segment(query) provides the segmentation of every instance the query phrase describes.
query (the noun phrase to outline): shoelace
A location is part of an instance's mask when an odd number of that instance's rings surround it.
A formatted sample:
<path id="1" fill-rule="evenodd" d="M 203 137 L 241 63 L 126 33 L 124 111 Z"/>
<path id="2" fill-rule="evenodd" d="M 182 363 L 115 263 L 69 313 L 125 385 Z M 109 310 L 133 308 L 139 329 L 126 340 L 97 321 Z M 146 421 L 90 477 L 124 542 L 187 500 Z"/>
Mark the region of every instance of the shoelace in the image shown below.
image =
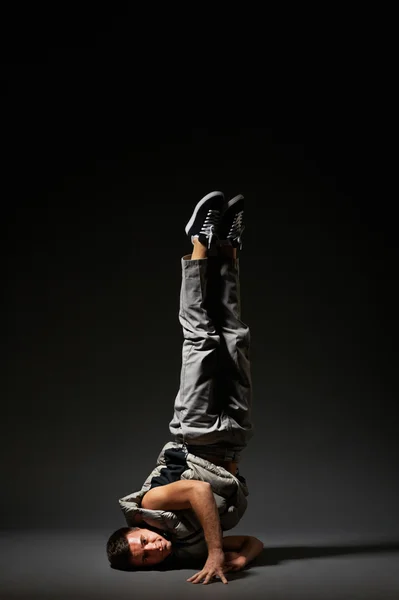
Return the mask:
<path id="1" fill-rule="evenodd" d="M 241 251 L 242 248 L 242 241 L 241 237 L 243 232 L 245 228 L 243 225 L 243 216 L 244 210 L 238 212 L 235 216 L 228 235 L 227 238 L 236 238 Z"/>
<path id="2" fill-rule="evenodd" d="M 212 239 L 216 232 L 220 218 L 220 210 L 210 209 L 208 212 L 206 217 L 201 228 L 200 233 L 204 235 L 208 238 L 208 250 L 211 246 Z"/>

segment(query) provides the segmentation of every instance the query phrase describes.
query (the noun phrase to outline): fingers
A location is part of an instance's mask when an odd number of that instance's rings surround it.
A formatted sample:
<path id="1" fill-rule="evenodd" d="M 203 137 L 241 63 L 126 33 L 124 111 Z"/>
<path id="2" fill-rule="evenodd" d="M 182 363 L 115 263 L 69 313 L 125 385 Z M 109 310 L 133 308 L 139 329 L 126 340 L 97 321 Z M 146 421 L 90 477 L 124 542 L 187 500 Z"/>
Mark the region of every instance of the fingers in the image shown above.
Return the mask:
<path id="1" fill-rule="evenodd" d="M 213 574 L 211 573 L 209 573 L 207 574 L 203 583 L 205 585 L 209 583 L 213 577 L 219 577 L 224 584 L 228 584 L 228 582 L 222 570 L 218 572 Z"/>
<path id="2" fill-rule="evenodd" d="M 222 581 L 224 584 L 228 584 L 228 582 L 223 572 L 221 572 L 220 575 L 220 577 Z"/>
<path id="3" fill-rule="evenodd" d="M 200 583 L 204 578 L 203 584 L 208 584 L 213 577 L 219 577 L 224 584 L 229 584 L 225 576 L 223 571 L 221 570 L 217 572 L 201 571 L 198 573 L 187 579 L 187 583 L 188 582 L 195 584 Z M 229 568 L 224 571 L 227 572 L 231 569 Z"/>
<path id="4" fill-rule="evenodd" d="M 195 583 L 199 583 L 207 573 L 206 571 L 200 571 L 200 572 L 195 574 L 187 580 L 188 582 Z"/>

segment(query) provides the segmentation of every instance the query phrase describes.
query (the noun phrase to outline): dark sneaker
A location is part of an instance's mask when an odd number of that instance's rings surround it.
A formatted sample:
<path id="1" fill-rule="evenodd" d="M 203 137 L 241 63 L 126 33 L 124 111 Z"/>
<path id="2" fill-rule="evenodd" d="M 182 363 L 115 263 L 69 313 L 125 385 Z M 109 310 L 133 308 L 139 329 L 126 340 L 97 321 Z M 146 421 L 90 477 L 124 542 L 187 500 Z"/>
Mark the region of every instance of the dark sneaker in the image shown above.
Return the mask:
<path id="1" fill-rule="evenodd" d="M 192 242 L 195 237 L 210 249 L 213 241 L 218 240 L 218 230 L 221 213 L 225 204 L 223 192 L 216 191 L 207 195 L 198 202 L 190 219 L 185 228 L 186 233 L 190 238 Z"/>
<path id="2" fill-rule="evenodd" d="M 240 194 L 230 200 L 227 204 L 222 216 L 219 228 L 219 239 L 221 244 L 228 243 L 234 247 L 242 249 L 242 235 L 245 228 L 243 221 L 244 215 L 244 197 Z"/>

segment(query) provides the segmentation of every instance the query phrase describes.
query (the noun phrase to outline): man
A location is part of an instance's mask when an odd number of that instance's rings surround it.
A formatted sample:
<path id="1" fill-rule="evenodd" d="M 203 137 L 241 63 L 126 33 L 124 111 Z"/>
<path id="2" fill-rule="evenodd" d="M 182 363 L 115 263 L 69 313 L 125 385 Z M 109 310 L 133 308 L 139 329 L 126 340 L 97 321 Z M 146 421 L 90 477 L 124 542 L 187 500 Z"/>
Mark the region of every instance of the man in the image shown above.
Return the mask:
<path id="1" fill-rule="evenodd" d="M 179 318 L 183 331 L 182 365 L 179 391 L 175 399 L 173 419 L 168 426 L 175 441 L 166 443 L 159 455 L 156 466 L 139 490 L 118 500 L 129 526 L 116 531 L 108 540 L 107 553 L 112 567 L 129 570 L 148 567 L 162 562 L 167 565 L 174 559 L 181 562 L 188 559 L 207 560 L 201 571 L 187 581 L 208 583 L 215 576 L 227 583 L 225 572 L 242 568 L 257 556 L 263 548 L 262 541 L 250 536 L 222 536 L 222 532 L 236 526 L 246 509 L 248 491 L 245 479 L 238 472 L 239 457 L 253 434 L 251 419 L 251 381 L 249 352 L 250 336 L 249 328 L 241 320 L 238 248 L 242 249 L 244 198 L 240 194 L 225 204 L 222 192 L 212 192 L 199 201 L 185 229 L 193 245 L 193 253 L 183 257 Z"/>

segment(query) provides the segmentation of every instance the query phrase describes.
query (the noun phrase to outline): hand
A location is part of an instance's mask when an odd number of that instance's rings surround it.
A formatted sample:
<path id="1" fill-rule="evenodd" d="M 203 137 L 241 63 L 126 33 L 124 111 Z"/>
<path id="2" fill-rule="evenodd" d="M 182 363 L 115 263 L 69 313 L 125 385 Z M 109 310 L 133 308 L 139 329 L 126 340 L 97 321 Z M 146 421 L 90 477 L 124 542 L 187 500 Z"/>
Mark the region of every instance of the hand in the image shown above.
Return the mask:
<path id="1" fill-rule="evenodd" d="M 225 568 L 225 558 L 224 553 L 221 549 L 220 551 L 213 551 L 209 553 L 208 558 L 202 570 L 191 577 L 187 581 L 195 584 L 199 583 L 204 580 L 203 584 L 208 584 L 212 578 L 217 576 L 221 579 L 224 584 L 227 584 L 228 582 L 224 574 Z"/>
<path id="2" fill-rule="evenodd" d="M 245 557 L 237 552 L 225 552 L 225 566 L 227 570 L 236 571 L 240 570 L 246 566 L 247 562 Z"/>

